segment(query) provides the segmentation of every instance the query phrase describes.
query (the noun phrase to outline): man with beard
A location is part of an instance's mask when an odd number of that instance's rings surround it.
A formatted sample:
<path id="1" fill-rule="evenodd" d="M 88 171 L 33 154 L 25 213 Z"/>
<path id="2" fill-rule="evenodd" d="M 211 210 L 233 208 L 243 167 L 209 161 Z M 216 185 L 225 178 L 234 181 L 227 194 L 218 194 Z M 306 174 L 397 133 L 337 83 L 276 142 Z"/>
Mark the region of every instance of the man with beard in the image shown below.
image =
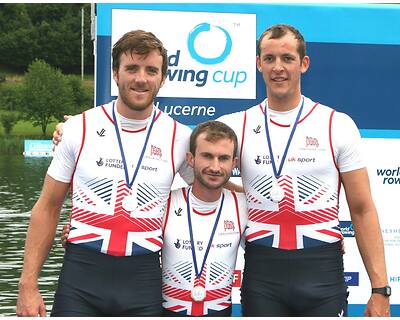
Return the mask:
<path id="1" fill-rule="evenodd" d="M 233 130 L 223 123 L 216 121 L 208 121 L 197 126 L 192 133 L 190 140 L 190 151 L 187 155 L 187 161 L 194 170 L 194 181 L 192 186 L 172 191 L 168 203 L 164 219 L 164 243 L 162 251 L 163 293 L 163 314 L 167 316 L 230 316 L 232 308 L 231 293 L 238 248 L 247 222 L 247 214 L 246 199 L 244 193 L 236 193 L 223 188 L 230 177 L 232 170 L 236 164 L 237 139 Z"/>
<path id="2" fill-rule="evenodd" d="M 238 249 L 247 220 L 246 198 L 244 194 L 226 190 L 223 187 L 230 178 L 232 170 L 236 166 L 237 137 L 231 128 L 219 121 L 208 121 L 197 126 L 193 131 L 190 138 L 190 150 L 187 154 L 187 162 L 194 170 L 194 180 L 192 186 L 172 191 L 168 200 L 163 223 L 162 274 L 163 310 L 163 316 L 230 316 L 232 309 L 231 291 Z M 70 226 L 65 224 L 61 240 L 64 246 L 70 232 Z"/>
<path id="3" fill-rule="evenodd" d="M 138 30 L 127 33 L 115 43 L 112 53 L 113 63 L 113 77 L 119 89 L 118 98 L 108 104 L 87 111 L 67 121 L 63 127 L 64 135 L 46 175 L 41 195 L 33 208 L 25 245 L 24 265 L 19 284 L 19 294 L 17 304 L 17 316 L 46 316 L 46 309 L 38 288 L 39 273 L 53 242 L 61 208 L 69 188 L 72 196 L 71 231 L 52 310 L 52 316 L 157 316 L 161 314 L 161 271 L 159 261 L 159 252 L 162 246 L 162 219 L 165 206 L 175 174 L 179 172 L 187 182 L 191 182 L 191 169 L 185 164 L 185 157 L 189 143 L 190 129 L 178 123 L 166 114 L 155 108 L 153 101 L 166 78 L 167 64 L 167 52 L 160 40 L 148 32 Z"/>

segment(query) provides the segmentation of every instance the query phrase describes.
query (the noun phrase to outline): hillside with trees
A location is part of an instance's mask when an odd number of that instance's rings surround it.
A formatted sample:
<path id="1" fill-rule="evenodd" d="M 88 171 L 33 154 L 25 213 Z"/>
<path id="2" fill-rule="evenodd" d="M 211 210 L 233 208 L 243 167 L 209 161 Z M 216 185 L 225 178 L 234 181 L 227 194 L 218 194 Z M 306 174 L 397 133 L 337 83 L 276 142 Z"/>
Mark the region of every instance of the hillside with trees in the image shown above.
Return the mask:
<path id="1" fill-rule="evenodd" d="M 2 3 L 0 7 L 0 66 L 7 67 L 7 69 L 22 72 L 26 71 L 29 65 L 36 59 L 42 60 L 54 67 L 61 69 L 65 73 L 79 73 L 81 66 L 81 8 L 85 8 L 84 24 L 85 51 L 84 64 L 87 71 L 93 74 L 93 46 L 90 33 L 90 4 L 20 3 Z"/>
<path id="2" fill-rule="evenodd" d="M 13 147 L 4 148 L 5 144 L 10 145 L 10 141 L 15 140 L 15 146 L 19 145 L 24 136 L 31 135 L 37 135 L 46 136 L 49 125 L 63 120 L 63 114 L 75 114 L 93 106 L 94 96 L 93 81 L 94 63 L 90 24 L 90 4 L 46 3 L 1 3 L 0 8 L 0 148 L 1 153 L 12 151 Z M 84 55 L 85 77 L 81 80 L 81 11 L 84 7 Z M 50 126 L 50 133 L 55 128 Z"/>

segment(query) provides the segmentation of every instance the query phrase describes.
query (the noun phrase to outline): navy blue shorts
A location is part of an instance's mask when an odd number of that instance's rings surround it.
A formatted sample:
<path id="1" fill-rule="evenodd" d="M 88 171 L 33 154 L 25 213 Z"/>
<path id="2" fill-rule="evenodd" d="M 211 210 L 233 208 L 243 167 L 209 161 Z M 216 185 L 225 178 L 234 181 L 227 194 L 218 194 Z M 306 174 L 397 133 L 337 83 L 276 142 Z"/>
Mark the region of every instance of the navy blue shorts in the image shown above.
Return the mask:
<path id="1" fill-rule="evenodd" d="M 161 316 L 162 310 L 161 271 L 159 253 L 154 253 L 136 256 L 120 257 L 107 255 L 73 244 L 68 244 L 56 292 L 51 316 Z"/>
<path id="2" fill-rule="evenodd" d="M 264 316 L 268 317 L 279 316 L 300 316 L 307 317 L 311 316 L 330 317 L 347 316 L 347 289 L 344 279 L 343 256 L 340 242 L 311 248 L 296 250 L 284 250 L 246 243 L 245 264 L 241 293 L 242 310 L 243 316 Z"/>

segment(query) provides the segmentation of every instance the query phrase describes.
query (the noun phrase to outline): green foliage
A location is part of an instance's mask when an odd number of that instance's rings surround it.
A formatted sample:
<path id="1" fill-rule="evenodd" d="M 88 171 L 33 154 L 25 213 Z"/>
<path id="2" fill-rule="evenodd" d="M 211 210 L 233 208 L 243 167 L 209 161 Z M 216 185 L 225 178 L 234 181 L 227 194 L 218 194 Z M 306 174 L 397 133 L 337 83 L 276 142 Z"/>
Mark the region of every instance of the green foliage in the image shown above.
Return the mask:
<path id="1" fill-rule="evenodd" d="M 0 72 L 0 83 L 2 83 L 6 81 L 6 74 L 2 72 Z"/>
<path id="2" fill-rule="evenodd" d="M 5 135 L 10 135 L 11 131 L 15 124 L 19 121 L 20 117 L 19 113 L 17 111 L 1 110 L 0 113 L 0 122 L 2 125 L 4 129 Z"/>
<path id="3" fill-rule="evenodd" d="M 3 83 L 0 87 L 0 109 L 3 110 L 14 111 L 18 111 L 22 109 L 22 100 L 23 88 L 22 84 L 18 83 Z"/>
<path id="4" fill-rule="evenodd" d="M 4 133 L 9 136 L 14 126 L 21 118 L 20 113 L 17 111 L 21 109 L 22 86 L 17 84 L 16 85 L 12 85 L 4 83 L 0 88 L 0 122 L 4 129 Z"/>
<path id="5" fill-rule="evenodd" d="M 9 137 L 20 137 L 28 139 L 52 139 L 52 134 L 55 128 L 59 121 L 53 118 L 47 127 L 46 136 L 44 137 L 39 127 L 34 127 L 30 121 L 20 120 L 14 126 Z M 6 135 L 3 128 L 0 124 L 0 138 Z"/>
<path id="6" fill-rule="evenodd" d="M 62 74 L 60 70 L 54 68 L 42 60 L 35 60 L 29 67 L 27 73 L 24 78 L 24 86 L 22 100 L 24 107 L 24 118 L 32 121 L 33 124 L 41 126 L 42 133 L 45 135 L 47 126 L 53 117 L 61 121 L 64 114 L 69 114 L 73 111 L 74 101 L 74 94 L 66 76 Z"/>
<path id="7" fill-rule="evenodd" d="M 85 54 L 84 61 L 89 70 L 93 70 L 93 46 L 90 33 L 90 4 L 58 3 L 8 3 L 0 5 L 0 64 L 8 65 L 17 70 L 25 71 L 30 63 L 35 59 L 40 59 L 67 72 L 79 72 L 81 60 L 81 7 L 85 8 L 84 22 Z"/>
<path id="8" fill-rule="evenodd" d="M 94 101 L 93 92 L 93 88 L 89 88 L 84 86 L 82 81 L 79 76 L 71 75 L 67 76 L 68 82 L 72 89 L 74 97 L 74 108 L 71 114 L 77 114 L 89 108 L 93 107 Z"/>
<path id="9" fill-rule="evenodd" d="M 0 135 L 0 154 L 3 155 L 7 155 L 16 154 L 21 155 L 23 154 L 24 144 L 24 137 L 17 137 L 9 136 L 1 137 Z"/>

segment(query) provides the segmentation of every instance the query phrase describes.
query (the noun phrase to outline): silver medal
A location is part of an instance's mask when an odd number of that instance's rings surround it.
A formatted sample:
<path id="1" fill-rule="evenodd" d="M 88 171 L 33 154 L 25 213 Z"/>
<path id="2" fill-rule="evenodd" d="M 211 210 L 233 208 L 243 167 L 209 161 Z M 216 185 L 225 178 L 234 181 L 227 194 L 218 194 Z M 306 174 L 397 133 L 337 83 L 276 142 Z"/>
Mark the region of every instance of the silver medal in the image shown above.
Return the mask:
<path id="1" fill-rule="evenodd" d="M 278 203 L 284 199 L 285 195 L 283 188 L 278 185 L 279 184 L 274 184 L 270 190 L 270 197 L 273 202 Z"/>
<path id="2" fill-rule="evenodd" d="M 136 194 L 132 192 L 129 193 L 124 199 L 123 198 L 122 205 L 125 210 L 130 212 L 135 210 L 137 207 L 137 203 Z"/>
<path id="3" fill-rule="evenodd" d="M 200 286 L 195 286 L 191 291 L 191 296 L 194 301 L 199 302 L 203 301 L 206 297 L 206 291 L 204 287 Z"/>

